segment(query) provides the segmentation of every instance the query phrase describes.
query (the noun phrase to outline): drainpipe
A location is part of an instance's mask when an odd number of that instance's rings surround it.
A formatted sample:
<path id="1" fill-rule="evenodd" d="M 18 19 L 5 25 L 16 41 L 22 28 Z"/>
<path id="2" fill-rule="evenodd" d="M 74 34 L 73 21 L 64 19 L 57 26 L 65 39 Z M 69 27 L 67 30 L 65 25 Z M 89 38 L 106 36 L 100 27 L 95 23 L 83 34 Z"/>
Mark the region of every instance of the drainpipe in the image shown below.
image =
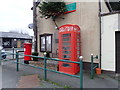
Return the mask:
<path id="1" fill-rule="evenodd" d="M 34 42 L 35 46 L 34 44 L 34 51 L 37 52 L 37 21 L 36 8 L 36 0 L 33 0 L 33 25 L 34 37 L 35 37 Z"/>
<path id="2" fill-rule="evenodd" d="M 99 22 L 100 26 L 99 24 L 100 28 L 100 56 L 99 54 L 100 57 L 99 68 L 101 68 L 101 39 L 102 41 L 101 34 L 101 0 L 99 0 Z"/>

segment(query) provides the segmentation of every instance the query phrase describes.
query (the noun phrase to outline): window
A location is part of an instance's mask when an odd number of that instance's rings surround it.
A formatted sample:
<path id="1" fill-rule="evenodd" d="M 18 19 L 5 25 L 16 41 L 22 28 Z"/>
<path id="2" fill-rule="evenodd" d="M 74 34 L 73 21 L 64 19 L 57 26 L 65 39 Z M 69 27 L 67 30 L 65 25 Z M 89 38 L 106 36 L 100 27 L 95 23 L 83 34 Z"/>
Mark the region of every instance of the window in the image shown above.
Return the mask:
<path id="1" fill-rule="evenodd" d="M 44 52 L 47 51 L 52 52 L 52 34 L 43 34 L 41 35 L 40 36 L 40 52 Z"/>
<path id="2" fill-rule="evenodd" d="M 105 2 L 110 12 L 119 11 L 120 11 L 120 1 L 118 0 L 105 0 Z"/>
<path id="3" fill-rule="evenodd" d="M 113 11 L 120 11 L 120 1 L 119 0 L 115 0 L 115 1 L 114 0 L 109 0 L 109 4 L 110 4 L 111 8 Z M 114 1 L 114 2 L 113 1 Z"/>

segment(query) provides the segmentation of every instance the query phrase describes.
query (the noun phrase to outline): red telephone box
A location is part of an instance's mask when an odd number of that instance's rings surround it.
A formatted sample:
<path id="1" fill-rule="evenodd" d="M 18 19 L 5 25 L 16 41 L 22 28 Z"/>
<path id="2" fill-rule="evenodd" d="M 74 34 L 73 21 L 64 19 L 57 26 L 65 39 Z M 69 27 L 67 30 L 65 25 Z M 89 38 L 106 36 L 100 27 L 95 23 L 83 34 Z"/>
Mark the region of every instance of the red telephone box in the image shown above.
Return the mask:
<path id="1" fill-rule="evenodd" d="M 59 42 L 58 47 L 59 45 L 58 49 L 59 53 L 58 52 L 59 56 L 58 54 L 59 59 L 61 59 L 73 61 L 79 61 L 79 56 L 81 55 L 81 51 L 80 38 L 80 30 L 79 26 L 70 24 L 66 24 L 68 25 L 64 25 L 60 27 L 59 28 Z M 70 74 L 74 74 L 73 75 L 78 73 L 80 69 L 79 66 L 79 64 L 64 62 L 59 61 L 59 71 L 62 72 Z"/>
<path id="2" fill-rule="evenodd" d="M 31 55 L 32 43 L 24 43 L 24 55 Z M 30 56 L 24 56 L 24 62 L 25 60 L 26 62 L 25 63 L 27 64 L 28 63 L 27 60 L 28 61 L 32 59 L 31 58 Z"/>

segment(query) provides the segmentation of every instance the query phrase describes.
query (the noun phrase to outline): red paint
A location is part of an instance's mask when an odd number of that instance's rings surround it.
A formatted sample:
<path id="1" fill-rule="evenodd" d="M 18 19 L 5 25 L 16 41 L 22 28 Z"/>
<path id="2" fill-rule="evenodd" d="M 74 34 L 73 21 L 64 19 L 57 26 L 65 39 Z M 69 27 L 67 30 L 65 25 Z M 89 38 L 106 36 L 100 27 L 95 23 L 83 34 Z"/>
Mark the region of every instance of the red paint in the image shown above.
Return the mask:
<path id="1" fill-rule="evenodd" d="M 24 55 L 31 55 L 32 43 L 24 43 Z M 29 56 L 24 56 L 24 60 L 31 60 L 31 57 Z"/>
<path id="2" fill-rule="evenodd" d="M 77 10 L 74 10 L 70 11 L 64 12 L 64 14 L 71 13 L 71 12 L 75 12 Z"/>
<path id="3" fill-rule="evenodd" d="M 80 39 L 80 30 L 79 26 L 70 24 L 66 24 L 68 25 L 64 25 L 60 27 L 59 28 L 59 35 L 58 33 L 59 37 L 58 35 L 59 41 L 58 50 L 59 54 L 58 55 L 59 59 L 61 59 L 73 61 L 79 61 L 79 57 L 81 54 L 81 50 Z M 59 71 L 62 72 L 70 74 L 74 74 L 73 75 L 79 72 L 80 69 L 78 64 L 72 63 L 63 62 L 59 61 Z M 67 50 L 64 49 L 67 49 L 62 47 L 67 47 L 71 48 Z M 63 45 L 63 43 L 69 43 L 69 45 Z M 63 53 L 65 50 L 65 52 L 69 51 L 71 53 Z M 71 57 L 64 57 L 62 56 L 67 55 Z M 70 35 L 71 36 L 62 37 L 66 35 Z M 62 65 L 70 65 L 67 67 Z M 70 40 L 68 41 L 63 41 L 63 39 L 66 40 Z M 79 51 L 80 51 L 80 53 L 76 53 Z M 79 47 L 80 49 L 76 48 Z M 79 43 L 79 45 L 76 44 Z"/>

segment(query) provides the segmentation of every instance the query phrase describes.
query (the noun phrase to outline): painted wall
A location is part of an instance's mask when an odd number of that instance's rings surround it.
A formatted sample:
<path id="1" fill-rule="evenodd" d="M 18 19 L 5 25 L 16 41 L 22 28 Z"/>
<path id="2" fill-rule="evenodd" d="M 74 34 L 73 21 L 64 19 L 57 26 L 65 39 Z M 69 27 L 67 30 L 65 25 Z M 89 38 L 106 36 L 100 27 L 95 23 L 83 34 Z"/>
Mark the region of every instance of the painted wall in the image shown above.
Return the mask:
<path id="1" fill-rule="evenodd" d="M 101 14 L 105 13 L 109 13 L 109 11 L 105 3 L 105 0 L 101 0 Z"/>
<path id="2" fill-rule="evenodd" d="M 90 56 L 92 52 L 94 55 L 99 55 L 99 39 L 100 41 L 99 36 L 100 38 L 99 30 L 100 32 L 99 27 L 99 16 L 98 18 L 99 12 L 99 3 L 95 2 L 81 2 L 80 5 L 80 19 L 81 35 L 81 40 L 82 50 L 82 54 L 84 58 L 85 63 L 86 62 L 90 62 Z M 96 60 L 95 62 L 100 62 Z"/>
<path id="3" fill-rule="evenodd" d="M 90 62 L 90 56 L 92 52 L 95 55 L 99 55 L 100 49 L 99 50 L 100 44 L 100 31 L 99 18 L 98 14 L 99 16 L 99 3 L 97 2 L 77 2 L 76 5 L 76 11 L 74 12 L 63 15 L 60 17 L 64 17 L 66 19 L 62 19 L 60 18 L 56 19 L 56 22 L 58 26 L 60 26 L 66 24 L 76 24 L 80 26 L 81 30 L 81 42 L 82 54 L 84 58 L 84 62 Z M 45 33 L 52 33 L 54 38 L 53 39 L 53 53 L 55 53 L 55 52 L 58 47 L 57 48 L 57 43 L 55 43 L 55 38 L 57 38 L 58 34 L 57 36 L 57 32 L 59 31 L 55 30 L 55 26 L 54 22 L 50 19 L 48 19 L 40 18 L 40 16 L 39 12 L 37 12 L 37 18 L 38 34 L 38 42 L 37 47 L 38 45 L 38 51 L 40 51 L 40 44 L 39 35 Z M 98 60 L 94 61 L 98 63 L 100 61 Z M 43 55 L 41 52 L 40 55 Z M 40 10 L 36 10 L 38 11 Z"/>
<path id="4" fill-rule="evenodd" d="M 102 19 L 102 58 L 101 63 L 103 71 L 104 70 L 115 71 L 115 31 L 118 31 L 118 14 L 113 14 L 111 15 L 103 16 Z"/>

